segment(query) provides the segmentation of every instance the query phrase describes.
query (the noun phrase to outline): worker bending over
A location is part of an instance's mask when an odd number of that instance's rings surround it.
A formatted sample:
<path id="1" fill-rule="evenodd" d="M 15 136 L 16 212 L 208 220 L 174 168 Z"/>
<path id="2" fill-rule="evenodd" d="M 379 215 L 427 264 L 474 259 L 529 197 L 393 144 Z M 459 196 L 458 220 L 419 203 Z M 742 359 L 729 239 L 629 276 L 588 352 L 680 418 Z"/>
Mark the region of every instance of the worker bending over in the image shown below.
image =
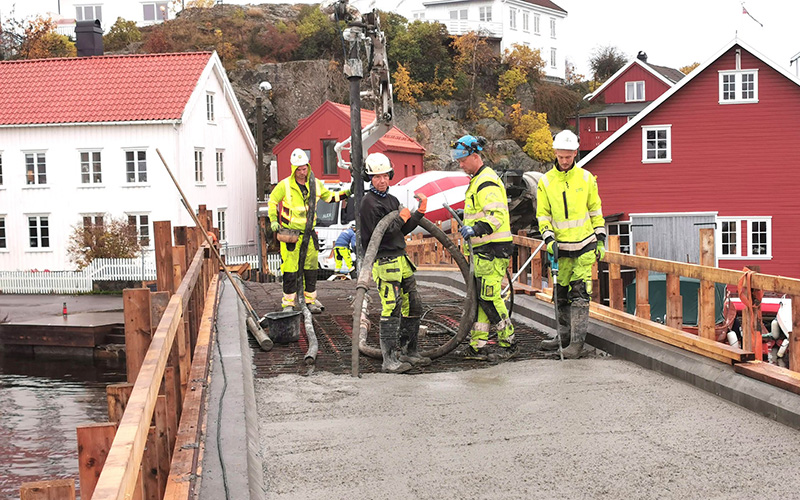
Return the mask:
<path id="1" fill-rule="evenodd" d="M 341 273 L 344 265 L 349 273 L 353 268 L 352 253 L 356 251 L 356 237 L 354 229 L 355 222 L 352 222 L 345 230 L 340 233 L 335 241 L 333 250 L 334 254 L 335 268 L 335 273 Z"/>

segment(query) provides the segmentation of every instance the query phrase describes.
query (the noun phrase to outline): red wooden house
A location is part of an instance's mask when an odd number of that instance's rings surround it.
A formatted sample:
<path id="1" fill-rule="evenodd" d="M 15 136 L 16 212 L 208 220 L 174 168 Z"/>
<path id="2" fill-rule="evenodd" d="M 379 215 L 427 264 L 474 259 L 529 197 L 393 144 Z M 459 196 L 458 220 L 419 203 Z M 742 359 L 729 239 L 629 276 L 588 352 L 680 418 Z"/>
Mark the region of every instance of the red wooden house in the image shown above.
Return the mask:
<path id="1" fill-rule="evenodd" d="M 716 257 L 720 267 L 738 269 L 748 265 L 759 265 L 762 272 L 800 278 L 800 260 L 797 256 L 800 243 L 800 160 L 797 153 L 800 135 L 800 80 L 783 68 L 773 63 L 739 40 L 733 40 L 635 117 L 580 162 L 597 176 L 605 214 L 616 214 L 618 221 L 609 223 L 610 234 L 620 233 L 627 249 L 638 241 L 649 241 L 650 256 L 698 263 L 700 227 L 715 227 Z"/>
<path id="2" fill-rule="evenodd" d="M 593 150 L 636 115 L 686 75 L 678 70 L 648 63 L 646 54 L 640 51 L 637 57 L 624 66 L 605 82 L 594 92 L 584 97 L 589 103 L 602 105 L 600 109 L 580 114 L 577 127 L 582 154 Z"/>
<path id="3" fill-rule="evenodd" d="M 277 169 L 278 177 L 270 180 L 273 184 L 289 175 L 291 170 L 289 159 L 292 151 L 296 148 L 304 149 L 309 156 L 311 168 L 316 177 L 327 182 L 351 182 L 349 171 L 337 168 L 337 159 L 333 146 L 351 136 L 350 106 L 326 101 L 315 110 L 312 114 L 298 122 L 298 126 L 273 148 L 273 152 L 277 159 Z M 368 151 L 385 153 L 393 163 L 395 174 L 390 184 L 395 184 L 405 177 L 423 172 L 423 159 L 425 150 L 421 145 L 394 126 L 390 131 L 381 137 Z M 361 109 L 362 128 L 374 121 L 376 115 L 373 111 Z M 345 151 L 344 158 L 349 162 L 349 155 Z"/>

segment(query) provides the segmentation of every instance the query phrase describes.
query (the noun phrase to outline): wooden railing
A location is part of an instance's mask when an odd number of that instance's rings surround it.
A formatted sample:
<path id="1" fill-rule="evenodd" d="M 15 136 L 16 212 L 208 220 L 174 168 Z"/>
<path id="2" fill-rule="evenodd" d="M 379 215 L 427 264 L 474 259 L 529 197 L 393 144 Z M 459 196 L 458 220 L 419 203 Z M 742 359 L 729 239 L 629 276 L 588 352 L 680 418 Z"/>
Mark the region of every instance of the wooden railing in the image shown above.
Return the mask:
<path id="1" fill-rule="evenodd" d="M 148 288 L 128 289 L 123 292 L 126 346 L 127 383 L 110 385 L 107 389 L 109 422 L 87 425 L 77 428 L 81 500 L 161 499 L 187 500 L 193 492 L 198 457 L 204 398 L 208 375 L 210 334 L 213 321 L 219 267 L 204 241 L 203 232 L 211 230 L 209 214 L 201 204 L 199 217 L 205 228 L 174 227 L 175 247 L 172 242 L 172 230 L 168 221 L 154 223 L 158 292 L 151 292 Z M 25 484 L 20 488 L 22 500 L 75 498 L 74 480 L 59 480 Z"/>

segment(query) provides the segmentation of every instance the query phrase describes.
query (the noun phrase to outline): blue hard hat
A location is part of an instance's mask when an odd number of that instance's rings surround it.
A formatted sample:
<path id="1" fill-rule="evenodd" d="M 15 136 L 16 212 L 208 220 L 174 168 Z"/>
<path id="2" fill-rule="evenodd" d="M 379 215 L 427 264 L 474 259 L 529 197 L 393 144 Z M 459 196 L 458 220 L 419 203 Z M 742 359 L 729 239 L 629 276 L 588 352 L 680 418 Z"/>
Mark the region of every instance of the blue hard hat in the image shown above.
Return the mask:
<path id="1" fill-rule="evenodd" d="M 457 160 L 468 156 L 472 154 L 483 150 L 486 140 L 482 137 L 470 135 L 465 135 L 450 144 L 450 149 L 451 147 L 450 154 L 452 159 Z"/>

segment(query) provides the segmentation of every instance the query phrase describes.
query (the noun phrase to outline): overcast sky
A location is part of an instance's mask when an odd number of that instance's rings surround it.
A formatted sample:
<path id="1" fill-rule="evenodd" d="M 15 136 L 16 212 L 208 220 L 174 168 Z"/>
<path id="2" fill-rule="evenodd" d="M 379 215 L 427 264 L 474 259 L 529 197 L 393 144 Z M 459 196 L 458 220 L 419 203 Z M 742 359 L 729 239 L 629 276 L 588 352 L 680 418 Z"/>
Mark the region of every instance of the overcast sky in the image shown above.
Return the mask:
<path id="1" fill-rule="evenodd" d="M 576 65 L 579 73 L 590 78 L 589 60 L 594 49 L 603 46 L 613 46 L 632 58 L 642 49 L 646 52 L 650 63 L 677 68 L 696 62 L 704 62 L 738 34 L 741 39 L 772 61 L 796 74 L 796 67 L 789 67 L 789 59 L 800 51 L 800 37 L 795 36 L 800 15 L 800 0 L 745 0 L 744 5 L 750 13 L 763 27 L 742 12 L 742 0 L 673 0 L 659 3 L 640 0 L 553 0 L 568 12 L 568 16 L 558 35 L 562 45 L 562 53 Z M 59 0 L 0 0 L 0 14 L 6 15 L 16 2 L 18 13 L 55 10 Z M 288 3 L 276 1 L 259 2 L 238 0 L 224 0 L 224 3 Z M 385 10 L 399 1 L 380 0 L 376 3 Z M 403 0 L 405 6 L 418 3 L 423 0 Z M 358 0 L 360 5 L 372 0 Z M 318 3 L 310 0 L 296 3 Z"/>

